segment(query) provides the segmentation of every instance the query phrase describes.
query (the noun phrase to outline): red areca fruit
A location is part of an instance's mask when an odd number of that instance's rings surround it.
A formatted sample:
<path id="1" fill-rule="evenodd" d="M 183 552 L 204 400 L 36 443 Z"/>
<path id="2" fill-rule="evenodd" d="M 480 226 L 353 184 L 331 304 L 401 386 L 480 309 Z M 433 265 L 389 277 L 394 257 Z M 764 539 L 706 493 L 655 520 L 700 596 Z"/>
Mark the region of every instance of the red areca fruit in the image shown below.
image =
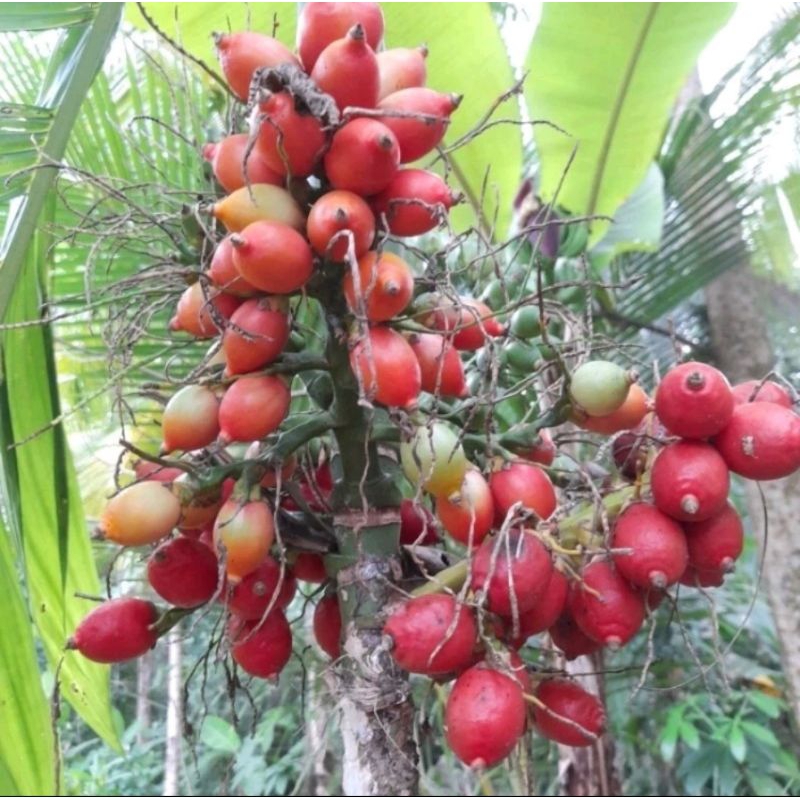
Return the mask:
<path id="1" fill-rule="evenodd" d="M 284 184 L 284 176 L 305 177 L 313 172 L 325 149 L 327 137 L 319 119 L 306 109 L 298 107 L 296 99 L 286 90 L 269 94 L 259 105 L 259 109 L 251 116 L 251 131 L 257 135 L 255 150 L 274 174 L 279 176 L 278 186 Z"/>
<path id="2" fill-rule="evenodd" d="M 226 362 L 226 373 L 233 375 L 255 371 L 273 362 L 282 352 L 289 338 L 291 326 L 284 301 L 280 299 L 263 297 L 246 300 L 232 316 L 230 322 L 222 337 L 222 347 Z"/>
<path id="3" fill-rule="evenodd" d="M 445 674 L 463 669 L 471 662 L 477 638 L 477 629 L 472 609 L 460 603 L 451 594 L 435 593 L 414 598 L 405 602 L 389 616 L 382 631 L 393 640 L 393 655 L 398 664 L 406 671 L 430 675 Z"/>
<path id="4" fill-rule="evenodd" d="M 403 311 L 411 301 L 414 285 L 414 277 L 408 264 L 400 257 L 390 252 L 369 251 L 358 260 L 357 274 L 359 281 L 357 287 L 353 268 L 347 271 L 343 280 L 343 291 L 350 310 L 357 315 L 363 311 L 369 322 L 385 322 Z"/>
<path id="5" fill-rule="evenodd" d="M 792 397 L 786 389 L 773 381 L 765 381 L 751 380 L 736 385 L 732 389 L 735 405 L 757 401 L 777 404 L 789 409 L 793 408 Z"/>
<path id="6" fill-rule="evenodd" d="M 471 768 L 486 768 L 498 763 L 509 755 L 524 732 L 526 723 L 526 706 L 520 682 L 509 675 L 480 664 L 469 669 L 458 677 L 448 698 L 445 709 L 446 738 L 457 757 Z"/>
<path id="7" fill-rule="evenodd" d="M 416 503 L 410 499 L 402 499 L 400 506 L 400 545 L 429 545 L 434 544 L 439 540 L 433 515 L 426 507 Z"/>
<path id="8" fill-rule="evenodd" d="M 800 468 L 800 417 L 792 411 L 775 403 L 757 401 L 736 406 L 728 425 L 713 439 L 713 444 L 722 456 L 730 470 L 746 478 L 754 480 L 770 480 L 786 477 Z"/>
<path id="9" fill-rule="evenodd" d="M 443 138 L 450 116 L 460 103 L 461 95 L 439 93 L 429 88 L 414 87 L 400 90 L 379 101 L 378 108 L 387 112 L 399 112 L 397 117 L 388 113 L 380 119 L 396 136 L 401 151 L 401 164 L 417 160 L 435 148 Z"/>
<path id="10" fill-rule="evenodd" d="M 652 467 L 651 484 L 655 504 L 659 510 L 675 519 L 686 521 L 702 520 L 712 516 L 725 505 L 729 489 L 729 472 L 724 460 L 715 448 L 708 444 L 699 441 L 683 440 L 666 446 L 658 454 Z"/>
<path id="11" fill-rule="evenodd" d="M 688 362 L 672 369 L 666 374 L 657 387 L 655 398 L 655 410 L 660 421 L 672 434 L 691 439 L 703 439 L 719 433 L 729 422 L 734 406 L 733 396 L 727 379 L 720 371 L 708 365 L 697 362 Z"/>
<path id="12" fill-rule="evenodd" d="M 585 634 L 575 620 L 569 608 L 569 592 L 563 613 L 548 630 L 553 644 L 561 650 L 567 660 L 573 660 L 582 655 L 588 655 L 595 652 L 601 648 L 601 644 Z"/>
<path id="13" fill-rule="evenodd" d="M 172 396 L 164 410 L 162 421 L 163 448 L 166 453 L 176 450 L 190 451 L 206 447 L 216 440 L 219 431 L 218 413 L 219 409 L 219 400 L 213 391 L 206 387 L 198 385 L 190 385 L 184 387 Z"/>
<path id="14" fill-rule="evenodd" d="M 305 238 L 289 226 L 275 222 L 260 220 L 249 225 L 230 240 L 234 247 L 233 260 L 240 275 L 251 284 L 262 291 L 277 294 L 289 294 L 302 288 L 313 273 L 313 254 Z"/>
<path id="15" fill-rule="evenodd" d="M 386 188 L 395 176 L 400 162 L 400 150 L 395 136 L 387 126 L 375 119 L 358 118 L 344 124 L 333 136 L 330 147 L 324 158 L 325 172 L 331 185 L 336 189 L 350 191 L 362 196 L 374 195 Z"/>
<path id="16" fill-rule="evenodd" d="M 544 590 L 535 604 L 528 610 L 520 613 L 519 618 L 520 638 L 520 646 L 528 638 L 544 631 L 556 624 L 563 613 L 566 606 L 569 589 L 569 582 L 561 571 L 554 567 Z"/>
<path id="17" fill-rule="evenodd" d="M 429 295 L 424 299 L 419 299 L 417 304 L 423 307 L 417 316 L 423 324 L 440 331 L 453 331 L 452 343 L 459 350 L 477 350 L 485 344 L 486 336 L 496 337 L 505 333 L 505 327 L 497 320 L 493 311 L 483 302 L 469 298 L 460 297 L 456 300 L 436 295 Z"/>
<path id="18" fill-rule="evenodd" d="M 278 675 L 287 664 L 292 654 L 292 636 L 290 626 L 282 610 L 276 609 L 262 621 L 243 621 L 232 617 L 230 629 L 232 645 L 231 654 L 236 663 L 247 673 L 254 676 L 267 679 Z"/>
<path id="19" fill-rule="evenodd" d="M 235 614 L 245 620 L 260 620 L 271 608 L 285 609 L 293 599 L 296 589 L 296 581 L 291 569 L 285 568 L 281 576 L 281 565 L 268 554 L 261 563 L 238 582 L 227 587 L 226 603 L 229 609 Z"/>
<path id="20" fill-rule="evenodd" d="M 177 607 L 194 608 L 210 601 L 216 592 L 219 580 L 217 559 L 213 551 L 204 544 L 194 539 L 182 536 L 170 540 L 162 544 L 153 552 L 148 560 L 147 569 L 148 580 L 153 589 L 166 601 Z"/>
<path id="21" fill-rule="evenodd" d="M 306 232 L 312 247 L 317 254 L 333 261 L 344 261 L 347 257 L 351 238 L 355 257 L 360 258 L 368 251 L 375 237 L 375 219 L 369 205 L 358 195 L 350 191 L 335 190 L 325 194 L 316 201 L 309 212 Z"/>
<path id="22" fill-rule="evenodd" d="M 630 549 L 630 553 L 614 553 L 613 558 L 618 571 L 634 585 L 646 589 L 656 587 L 662 589 L 677 582 L 685 570 L 688 562 L 688 551 L 684 532 L 678 523 L 655 507 L 647 503 L 635 503 L 627 508 L 616 520 L 613 533 L 613 548 L 618 549 Z"/>
<path id="23" fill-rule="evenodd" d="M 688 549 L 688 562 L 690 567 L 702 576 L 712 576 L 716 574 L 730 572 L 743 549 L 744 532 L 740 516 L 731 504 L 727 504 L 720 512 L 708 519 L 684 524 Z"/>
<path id="24" fill-rule="evenodd" d="M 586 635 L 606 646 L 619 647 L 630 641 L 640 629 L 645 617 L 645 605 L 641 596 L 608 561 L 595 561 L 582 570 L 582 582 L 573 586 L 568 602 L 572 616 Z"/>
<path id="25" fill-rule="evenodd" d="M 576 424 L 583 428 L 592 432 L 608 435 L 634 428 L 642 421 L 648 410 L 649 399 L 645 391 L 637 384 L 633 382 L 628 390 L 627 398 L 618 409 L 610 414 L 603 416 L 592 416 L 588 415 L 575 420 Z"/>
<path id="26" fill-rule="evenodd" d="M 390 233 L 400 236 L 416 236 L 430 231 L 446 218 L 448 209 L 456 202 L 456 198 L 444 180 L 434 173 L 417 169 L 400 169 L 372 199 L 372 205 L 380 223 L 386 226 Z"/>
<path id="27" fill-rule="evenodd" d="M 604 732 L 606 721 L 605 710 L 599 698 L 585 690 L 574 681 L 563 679 L 549 679 L 539 683 L 535 695 L 542 705 L 534 705 L 533 711 L 535 724 L 539 732 L 548 739 L 573 747 L 589 746 Z"/>
<path id="28" fill-rule="evenodd" d="M 200 282 L 196 282 L 186 289 L 178 300 L 176 312 L 169 324 L 170 330 L 186 332 L 197 338 L 211 338 L 217 335 L 226 325 L 229 318 L 242 301 L 238 298 L 211 288 L 204 289 Z"/>
<path id="29" fill-rule="evenodd" d="M 155 481 L 148 481 L 128 486 L 113 497 L 106 506 L 100 518 L 99 529 L 105 538 L 123 546 L 137 546 L 154 543 L 168 535 L 178 524 L 181 514 L 181 508 L 178 498 L 165 486 Z"/>
<path id="30" fill-rule="evenodd" d="M 472 567 L 471 587 L 474 592 L 484 591 L 486 595 L 486 605 L 489 610 L 502 616 L 509 617 L 523 613 L 535 605 L 546 589 L 553 570 L 553 563 L 549 552 L 534 534 L 513 529 L 505 538 L 498 537 L 485 540 L 474 555 Z"/>
<path id="31" fill-rule="evenodd" d="M 368 398 L 387 406 L 408 407 L 416 404 L 421 388 L 421 376 L 418 362 L 412 349 L 404 337 L 392 329 L 382 326 L 370 327 L 367 334 L 356 343 L 350 354 L 350 364 Z"/>
<path id="32" fill-rule="evenodd" d="M 363 27 L 367 42 L 373 50 L 377 50 L 383 36 L 384 24 L 382 11 L 378 3 L 364 2 L 311 2 L 303 5 L 298 17 L 297 34 L 297 51 L 307 73 L 311 72 L 319 56 L 328 45 L 346 35 L 358 23 Z"/>
<path id="33" fill-rule="evenodd" d="M 255 70 L 264 67 L 271 68 L 283 64 L 292 64 L 299 66 L 298 60 L 285 45 L 273 38 L 253 31 L 245 31 L 228 34 L 216 34 L 214 38 L 218 56 L 225 77 L 229 85 L 238 98 L 243 101 L 248 101 L 251 81 Z"/>
<path id="34" fill-rule="evenodd" d="M 219 411 L 220 437 L 225 442 L 237 441 L 242 442 L 249 442 L 263 438 L 278 429 L 288 413 L 291 401 L 291 393 L 283 377 L 272 375 L 270 376 L 246 376 L 240 378 L 226 390 L 221 402 Z"/>
<path id="35" fill-rule="evenodd" d="M 540 464 L 544 466 L 550 466 L 554 462 L 557 452 L 557 448 L 548 429 L 540 429 L 537 434 L 536 438 L 527 446 L 511 446 L 513 452 L 524 460 Z"/>
<path id="36" fill-rule="evenodd" d="M 522 510 L 532 511 L 541 519 L 548 519 L 556 509 L 557 501 L 552 483 L 546 473 L 537 466 L 520 462 L 509 462 L 491 474 L 489 482 L 495 506 L 495 524 L 502 524 L 512 506 L 520 502 Z"/>
<path id="37" fill-rule="evenodd" d="M 364 27 L 358 22 L 347 33 L 344 37 L 330 43 L 319 55 L 310 74 L 321 90 L 332 97 L 341 112 L 348 107 L 374 108 L 378 101 L 380 82 L 377 58 L 367 41 Z"/>
<path id="38" fill-rule="evenodd" d="M 296 578 L 309 583 L 320 584 L 328 580 L 328 576 L 323 559 L 319 554 L 303 552 L 298 554 L 292 568 Z"/>
<path id="39" fill-rule="evenodd" d="M 338 599 L 336 593 L 331 593 L 322 598 L 316 606 L 313 617 L 313 630 L 316 641 L 322 650 L 332 659 L 338 659 L 341 653 L 341 642 L 342 622 Z"/>
<path id="40" fill-rule="evenodd" d="M 284 182 L 282 174 L 272 169 L 262 155 L 253 148 L 245 160 L 249 139 L 248 134 L 232 134 L 215 143 L 209 143 L 204 146 L 202 152 L 203 158 L 210 162 L 213 173 L 216 179 L 226 192 L 232 192 L 249 184 L 261 183 L 282 186 Z"/>
<path id="41" fill-rule="evenodd" d="M 420 367 L 422 383 L 422 390 L 445 397 L 465 397 L 468 393 L 463 364 L 457 350 L 449 339 L 438 334 L 414 333 L 407 338 L 417 358 Z"/>
<path id="42" fill-rule="evenodd" d="M 723 586 L 726 571 L 722 570 L 700 571 L 689 565 L 680 580 L 680 584 L 693 588 L 709 588 Z"/>
<path id="43" fill-rule="evenodd" d="M 105 601 L 90 612 L 80 623 L 67 643 L 67 649 L 77 649 L 84 657 L 99 663 L 116 663 L 139 657 L 155 645 L 159 635 L 152 627 L 158 618 L 158 612 L 153 603 L 142 599 L 126 597 Z"/>
<path id="44" fill-rule="evenodd" d="M 379 91 L 379 100 L 382 100 L 393 93 L 408 88 L 425 86 L 427 72 L 425 60 L 428 54 L 428 49 L 424 45 L 413 49 L 405 48 L 397 48 L 389 49 L 376 53 L 379 71 L 380 84 Z"/>
<path id="45" fill-rule="evenodd" d="M 137 481 L 154 481 L 166 484 L 170 484 L 177 478 L 184 474 L 184 470 L 173 467 L 164 467 L 154 462 L 144 459 L 137 459 L 133 466 Z"/>
<path id="46" fill-rule="evenodd" d="M 230 241 L 230 235 L 219 242 L 212 257 L 207 276 L 217 288 L 231 295 L 239 297 L 249 297 L 257 293 L 257 289 L 242 278 L 235 266 L 233 259 L 234 248 Z"/>
<path id="47" fill-rule="evenodd" d="M 293 196 L 283 188 L 269 184 L 252 184 L 234 191 L 215 203 L 210 210 L 212 216 L 222 222 L 229 232 L 239 232 L 252 223 L 264 220 L 289 226 L 297 231 L 305 231 L 305 215 Z"/>
<path id="48" fill-rule="evenodd" d="M 227 578 L 232 583 L 236 583 L 259 567 L 266 558 L 275 537 L 273 513 L 268 503 L 261 500 L 249 500 L 234 495 L 224 503 L 216 518 L 213 532 L 215 547 L 224 556 Z"/>
<path id="49" fill-rule="evenodd" d="M 454 495 L 436 497 L 436 514 L 445 530 L 457 541 L 474 547 L 480 545 L 490 531 L 494 520 L 494 504 L 491 491 L 488 484 L 479 470 L 470 468 L 465 475 L 460 488 Z"/>

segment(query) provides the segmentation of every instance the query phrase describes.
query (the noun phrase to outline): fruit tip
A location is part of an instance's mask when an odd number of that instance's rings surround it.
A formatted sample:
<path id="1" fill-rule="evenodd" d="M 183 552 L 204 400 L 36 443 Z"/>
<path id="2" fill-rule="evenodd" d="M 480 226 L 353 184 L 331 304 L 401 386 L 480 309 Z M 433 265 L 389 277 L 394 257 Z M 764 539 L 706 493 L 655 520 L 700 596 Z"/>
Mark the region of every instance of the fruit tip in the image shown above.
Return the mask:
<path id="1" fill-rule="evenodd" d="M 65 650 L 77 650 L 78 646 L 74 638 L 74 636 L 70 636 L 67 640 L 64 646 Z"/>
<path id="2" fill-rule="evenodd" d="M 655 570 L 650 573 L 648 577 L 651 585 L 655 588 L 664 590 L 667 586 L 667 579 L 666 574 L 662 571 Z"/>
<path id="3" fill-rule="evenodd" d="M 244 247 L 247 243 L 246 238 L 242 236 L 238 233 L 234 233 L 229 236 L 229 241 L 231 246 L 238 249 Z"/>
<path id="4" fill-rule="evenodd" d="M 699 511 L 700 505 L 698 498 L 690 493 L 682 496 L 680 503 L 680 507 L 683 512 L 690 515 L 695 515 Z"/>
<path id="5" fill-rule="evenodd" d="M 347 38 L 351 40 L 358 41 L 365 41 L 365 31 L 363 25 L 359 22 L 358 22 L 351 27 L 347 33 Z"/>
<path id="6" fill-rule="evenodd" d="M 421 55 L 423 59 L 427 58 L 429 53 L 429 49 L 426 44 L 422 43 L 424 44 L 419 45 L 416 49 Z"/>
<path id="7" fill-rule="evenodd" d="M 204 144 L 201 150 L 202 158 L 207 161 L 212 161 L 215 153 L 217 149 L 218 145 L 217 143 L 209 142 Z"/>
<path id="8" fill-rule="evenodd" d="M 604 645 L 609 649 L 613 651 L 617 651 L 622 647 L 622 643 L 621 639 L 617 636 L 611 636 L 606 638 Z"/>

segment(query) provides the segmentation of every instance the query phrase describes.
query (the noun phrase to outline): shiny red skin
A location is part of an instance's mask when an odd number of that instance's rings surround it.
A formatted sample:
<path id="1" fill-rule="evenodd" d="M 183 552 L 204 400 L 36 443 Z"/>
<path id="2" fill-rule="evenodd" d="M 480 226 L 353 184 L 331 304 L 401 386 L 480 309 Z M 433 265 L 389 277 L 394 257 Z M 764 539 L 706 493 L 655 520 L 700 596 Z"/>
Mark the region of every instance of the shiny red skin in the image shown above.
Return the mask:
<path id="1" fill-rule="evenodd" d="M 350 364 L 367 397 L 382 405 L 405 408 L 415 405 L 421 391 L 421 373 L 417 359 L 411 347 L 403 336 L 390 328 L 378 325 L 369 327 L 369 345 L 365 337 L 360 339 L 350 353 Z"/>
<path id="2" fill-rule="evenodd" d="M 451 190 L 442 178 L 434 173 L 417 169 L 399 169 L 387 184 L 372 200 L 372 206 L 379 223 L 387 228 L 390 233 L 399 236 L 416 236 L 427 232 L 438 226 L 440 221 L 447 218 L 447 212 L 456 200 Z"/>
<path id="3" fill-rule="evenodd" d="M 331 659 L 337 659 L 341 654 L 341 641 L 342 623 L 337 594 L 331 594 L 327 595 L 320 600 L 315 609 L 313 617 L 313 632 L 318 645 Z"/>
<path id="4" fill-rule="evenodd" d="M 321 584 L 328 580 L 328 576 L 325 567 L 324 561 L 320 555 L 313 553 L 299 553 L 292 567 L 294 575 L 297 579 L 310 583 Z"/>
<path id="5" fill-rule="evenodd" d="M 245 301 L 234 313 L 222 337 L 222 347 L 226 360 L 226 373 L 232 375 L 253 372 L 275 361 L 282 353 L 289 338 L 291 326 L 288 314 L 281 310 L 274 309 L 275 304 L 266 298 L 253 298 Z"/>
<path id="6" fill-rule="evenodd" d="M 331 145 L 324 158 L 325 173 L 334 189 L 350 191 L 361 196 L 375 195 L 385 189 L 396 175 L 400 160 L 400 150 L 395 136 L 383 123 L 375 119 L 357 118 L 345 124 L 334 134 Z"/>
<path id="7" fill-rule="evenodd" d="M 404 669 L 410 672 L 432 675 L 445 674 L 459 671 L 471 663 L 477 639 L 477 629 L 473 611 L 470 607 L 462 605 L 451 595 L 436 593 L 410 599 L 390 614 L 382 631 L 394 641 L 393 655 L 398 664 Z"/>
<path id="8" fill-rule="evenodd" d="M 292 636 L 290 627 L 282 610 L 274 610 L 262 622 L 254 621 L 244 621 L 234 617 L 231 621 L 231 655 L 236 662 L 247 674 L 266 679 L 278 675 L 288 662 L 292 654 Z"/>
<path id="9" fill-rule="evenodd" d="M 533 512 L 541 519 L 548 519 L 556 509 L 557 499 L 552 483 L 546 473 L 537 466 L 520 462 L 512 462 L 491 474 L 489 481 L 495 506 L 495 524 L 501 525 L 512 505 L 518 502 L 522 503 L 523 508 Z"/>
<path id="10" fill-rule="evenodd" d="M 544 681 L 537 687 L 535 695 L 546 708 L 535 705 L 533 709 L 534 721 L 538 730 L 544 737 L 568 746 L 579 747 L 591 745 L 604 731 L 606 722 L 605 710 L 599 698 L 588 692 L 575 682 L 563 679 L 550 679 Z"/>
<path id="11" fill-rule="evenodd" d="M 422 86 L 400 90 L 389 95 L 378 103 L 378 109 L 411 115 L 416 114 L 425 117 L 401 116 L 392 116 L 388 114 L 380 119 L 394 132 L 400 147 L 402 164 L 417 160 L 431 151 L 438 145 L 445 133 L 450 115 L 457 107 L 461 98 L 457 95 L 447 95 Z"/>
<path id="12" fill-rule="evenodd" d="M 458 350 L 472 351 L 484 346 L 487 335 L 492 337 L 502 335 L 505 329 L 497 320 L 492 311 L 484 302 L 460 296 L 457 305 L 448 300 L 432 311 L 425 321 L 432 328 L 444 331 L 453 331 L 452 344 Z"/>
<path id="13" fill-rule="evenodd" d="M 376 51 L 383 37 L 384 23 L 382 11 L 378 3 L 362 2 L 311 2 L 303 5 L 299 13 L 297 28 L 297 50 L 305 70 L 310 73 L 323 50 L 335 40 L 343 38 L 354 25 L 361 24 L 364 28 L 367 44 Z"/>
<path id="14" fill-rule="evenodd" d="M 702 574 L 725 572 L 730 571 L 743 550 L 744 532 L 742 522 L 739 515 L 731 504 L 727 504 L 718 514 L 711 518 L 698 522 L 683 524 L 688 546 L 688 565 Z"/>
<path id="15" fill-rule="evenodd" d="M 477 768 L 488 767 L 498 763 L 508 756 L 524 732 L 526 723 L 526 707 L 522 688 L 517 680 L 504 673 L 479 664 L 465 671 L 456 681 L 446 703 L 445 720 L 447 742 L 459 759 L 470 767 Z"/>
<path id="16" fill-rule="evenodd" d="M 466 473 L 457 497 L 436 497 L 436 514 L 445 530 L 455 539 L 465 545 L 475 547 L 481 544 L 492 528 L 494 517 L 494 503 L 489 485 L 478 469 L 470 469 Z"/>
<path id="17" fill-rule="evenodd" d="M 557 453 L 557 449 L 550 433 L 547 429 L 539 429 L 537 439 L 529 447 L 522 449 L 516 451 L 518 455 L 526 460 L 546 466 L 550 466 L 554 461 Z"/>
<path id="18" fill-rule="evenodd" d="M 220 405 L 219 417 L 221 433 L 220 437 L 225 441 L 251 442 L 263 438 L 277 429 L 288 413 L 291 400 L 291 394 L 285 382 L 278 376 L 246 376 L 238 379 L 226 391 Z"/>
<path id="19" fill-rule="evenodd" d="M 311 208 L 307 220 L 307 234 L 312 247 L 317 254 L 333 261 L 344 261 L 348 254 L 349 238 L 343 234 L 347 231 L 351 232 L 355 257 L 359 258 L 368 251 L 375 237 L 376 225 L 374 215 L 368 204 L 358 195 L 352 192 L 343 190 L 336 190 L 327 193 L 318 199 Z M 336 240 L 331 244 L 335 236 Z"/>
<path id="20" fill-rule="evenodd" d="M 729 471 L 724 460 L 713 446 L 702 442 L 683 440 L 666 446 L 659 453 L 654 461 L 651 473 L 651 487 L 655 504 L 659 510 L 673 518 L 682 521 L 695 521 L 709 518 L 724 507 L 730 487 Z"/>
<path id="21" fill-rule="evenodd" d="M 280 588 L 274 602 L 274 608 L 286 609 L 296 593 L 296 581 L 291 569 L 286 568 L 281 583 L 281 568 L 279 563 L 269 555 L 265 560 L 253 571 L 234 584 L 229 584 L 226 588 L 226 603 L 231 612 L 245 620 L 259 620 L 264 614 L 273 602 L 273 597 L 280 582 Z"/>
<path id="22" fill-rule="evenodd" d="M 727 378 L 718 370 L 708 365 L 697 362 L 688 362 L 672 368 L 659 383 L 655 396 L 655 411 L 662 424 L 673 434 L 690 439 L 704 439 L 715 435 L 726 426 L 731 417 L 734 405 L 733 395 Z"/>
<path id="23" fill-rule="evenodd" d="M 723 585 L 726 572 L 721 570 L 701 572 L 690 566 L 688 566 L 684 574 L 681 576 L 680 583 L 691 588 L 710 588 L 719 587 Z"/>
<path id="24" fill-rule="evenodd" d="M 631 505 L 620 514 L 614 525 L 612 548 L 627 548 L 633 551 L 629 554 L 613 553 L 613 560 L 620 574 L 631 583 L 643 589 L 654 587 L 664 588 L 677 582 L 685 570 L 688 563 L 688 552 L 686 538 L 680 525 L 653 505 L 641 502 Z"/>
<path id="25" fill-rule="evenodd" d="M 523 613 L 535 605 L 546 589 L 551 577 L 553 565 L 550 553 L 534 535 L 526 532 L 510 531 L 507 543 L 495 538 L 485 540 L 473 557 L 471 587 L 474 592 L 485 591 L 487 609 L 504 617 L 512 617 L 515 599 L 517 614 Z M 492 558 L 495 566 L 492 571 Z"/>
<path id="26" fill-rule="evenodd" d="M 162 543 L 150 556 L 147 563 L 148 580 L 153 589 L 165 600 L 176 607 L 193 608 L 204 604 L 211 600 L 216 592 L 220 578 L 218 561 L 215 553 L 204 544 L 194 539 L 183 536 Z"/>
<path id="27" fill-rule="evenodd" d="M 427 78 L 427 70 L 425 60 L 428 54 L 427 48 L 423 46 L 412 49 L 406 48 L 395 48 L 375 53 L 379 66 L 380 86 L 379 97 L 382 99 L 397 91 L 408 88 L 424 86 Z"/>
<path id="28" fill-rule="evenodd" d="M 137 598 L 126 597 L 106 601 L 94 608 L 80 623 L 68 643 L 69 647 L 76 649 L 86 658 L 99 663 L 116 663 L 139 657 L 155 645 L 159 635 L 149 628 L 158 618 L 158 611 L 151 602 Z"/>
<path id="29" fill-rule="evenodd" d="M 175 331 L 184 331 L 197 338 L 212 338 L 218 335 L 241 302 L 239 298 L 232 295 L 219 292 L 215 289 L 209 288 L 204 292 L 201 283 L 197 282 L 185 290 L 178 301 L 175 314 L 169 324 L 169 329 Z M 215 309 L 213 317 L 210 306 Z"/>
<path id="30" fill-rule="evenodd" d="M 270 168 L 262 156 L 253 149 L 247 157 L 245 175 L 245 157 L 250 137 L 246 134 L 234 134 L 223 138 L 220 142 L 206 144 L 202 151 L 204 159 L 210 162 L 215 178 L 225 191 L 230 193 L 248 184 L 264 183 L 280 186 L 284 183 L 282 176 Z"/>
<path id="31" fill-rule="evenodd" d="M 643 623 L 645 616 L 645 605 L 642 597 L 608 561 L 595 561 L 582 570 L 582 584 L 574 584 L 568 602 L 570 611 L 578 625 L 586 635 L 606 646 L 615 647 L 624 645 L 634 637 Z M 584 585 L 595 592 L 586 591 Z"/>
<path id="32" fill-rule="evenodd" d="M 240 100 L 247 101 L 253 73 L 261 67 L 274 67 L 286 63 L 299 65 L 298 59 L 282 43 L 271 37 L 252 31 L 243 31 L 218 36 L 215 43 L 222 70 L 229 85 Z"/>
<path id="33" fill-rule="evenodd" d="M 235 266 L 233 259 L 234 249 L 230 241 L 230 235 L 219 242 L 213 254 L 207 275 L 214 285 L 221 290 L 238 297 L 250 297 L 257 293 L 257 289 L 242 278 Z"/>
<path id="34" fill-rule="evenodd" d="M 332 97 L 340 111 L 344 111 L 348 107 L 373 108 L 377 105 L 380 87 L 380 79 L 377 59 L 373 50 L 366 41 L 363 27 L 357 24 L 342 38 L 330 43 L 319 55 L 311 72 L 311 77 L 321 90 Z"/>
<path id="35" fill-rule="evenodd" d="M 435 544 L 439 539 L 433 515 L 428 509 L 423 506 L 416 504 L 410 499 L 402 499 L 400 506 L 400 545 L 411 545 L 415 544 L 426 545 Z"/>
<path id="36" fill-rule="evenodd" d="M 275 92 L 259 105 L 260 114 L 255 114 L 251 119 L 251 130 L 258 128 L 254 150 L 271 170 L 280 176 L 305 177 L 312 173 L 323 155 L 327 140 L 320 121 L 311 114 L 298 112 L 293 97 L 287 92 Z"/>
<path id="37" fill-rule="evenodd" d="M 601 649 L 601 644 L 590 638 L 583 632 L 574 619 L 569 609 L 569 592 L 564 611 L 558 619 L 548 630 L 550 636 L 554 645 L 561 650 L 567 660 L 571 661 L 582 655 L 588 655 Z"/>
<path id="38" fill-rule="evenodd" d="M 555 625 L 565 610 L 569 591 L 569 581 L 559 569 L 553 569 L 546 586 L 536 603 L 528 610 L 520 613 L 519 621 L 520 635 L 516 641 L 522 643 L 532 636 L 545 631 Z"/>
<path id="39" fill-rule="evenodd" d="M 463 364 L 457 350 L 447 338 L 438 334 L 414 333 L 409 338 L 409 342 L 419 362 L 422 380 L 422 390 L 431 393 L 436 393 L 443 397 L 465 397 L 468 393 Z"/>
<path id="40" fill-rule="evenodd" d="M 722 456 L 731 471 L 751 480 L 771 480 L 789 476 L 800 468 L 800 417 L 792 411 L 773 403 L 753 402 L 737 405 L 728 425 L 714 438 L 713 443 Z"/>
<path id="41" fill-rule="evenodd" d="M 772 381 L 763 382 L 758 380 L 751 380 L 735 385 L 732 389 L 735 405 L 756 401 L 773 403 L 789 409 L 793 408 L 792 398 L 789 392 L 783 387 Z"/>

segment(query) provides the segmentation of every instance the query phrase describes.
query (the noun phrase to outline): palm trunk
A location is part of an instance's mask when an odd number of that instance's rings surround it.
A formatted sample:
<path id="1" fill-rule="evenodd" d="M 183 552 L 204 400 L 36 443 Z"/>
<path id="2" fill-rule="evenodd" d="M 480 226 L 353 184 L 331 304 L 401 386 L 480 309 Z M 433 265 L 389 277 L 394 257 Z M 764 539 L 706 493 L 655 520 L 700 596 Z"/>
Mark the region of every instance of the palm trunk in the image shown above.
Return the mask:
<path id="1" fill-rule="evenodd" d="M 163 797 L 179 796 L 182 723 L 183 716 L 182 705 L 182 677 L 181 673 L 182 653 L 180 626 L 176 625 L 170 632 L 168 638 L 167 708 Z"/>

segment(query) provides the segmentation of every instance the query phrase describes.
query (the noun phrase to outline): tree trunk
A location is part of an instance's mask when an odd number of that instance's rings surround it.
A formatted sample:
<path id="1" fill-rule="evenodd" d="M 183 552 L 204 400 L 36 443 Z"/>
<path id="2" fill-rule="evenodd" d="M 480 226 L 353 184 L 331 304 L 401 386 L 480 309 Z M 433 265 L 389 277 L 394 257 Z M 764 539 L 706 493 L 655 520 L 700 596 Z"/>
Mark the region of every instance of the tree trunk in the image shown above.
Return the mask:
<path id="1" fill-rule="evenodd" d="M 179 796 L 182 724 L 182 648 L 180 626 L 176 625 L 169 633 L 168 640 L 167 710 L 163 796 Z"/>

